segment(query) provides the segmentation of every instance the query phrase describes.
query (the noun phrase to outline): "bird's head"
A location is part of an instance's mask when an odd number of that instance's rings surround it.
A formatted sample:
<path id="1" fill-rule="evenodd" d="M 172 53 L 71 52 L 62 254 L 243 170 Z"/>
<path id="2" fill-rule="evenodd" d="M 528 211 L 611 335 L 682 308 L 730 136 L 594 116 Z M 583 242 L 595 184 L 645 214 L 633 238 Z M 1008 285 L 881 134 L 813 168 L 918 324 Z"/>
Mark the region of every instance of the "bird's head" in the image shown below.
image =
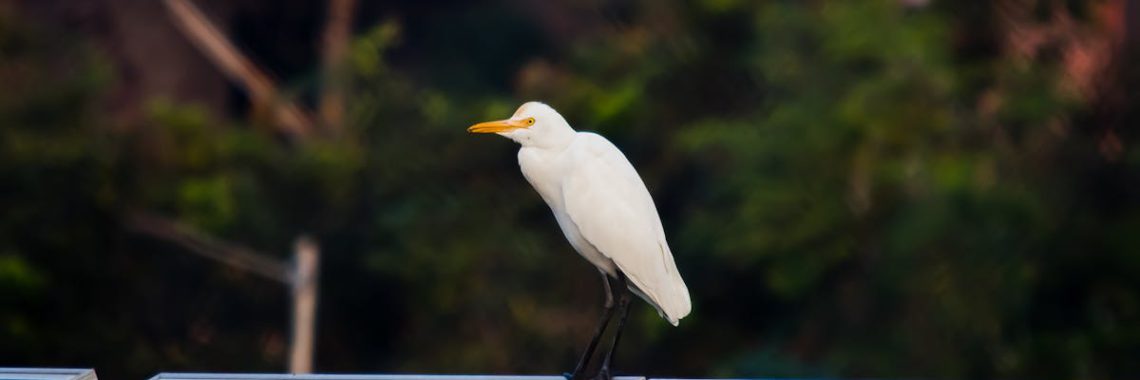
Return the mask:
<path id="1" fill-rule="evenodd" d="M 513 116 L 508 119 L 479 123 L 469 127 L 467 131 L 473 133 L 495 133 L 515 141 L 522 145 L 543 148 L 552 148 L 567 145 L 574 135 L 574 131 L 560 114 L 548 105 L 540 102 L 531 101 L 524 104 L 517 109 Z"/>

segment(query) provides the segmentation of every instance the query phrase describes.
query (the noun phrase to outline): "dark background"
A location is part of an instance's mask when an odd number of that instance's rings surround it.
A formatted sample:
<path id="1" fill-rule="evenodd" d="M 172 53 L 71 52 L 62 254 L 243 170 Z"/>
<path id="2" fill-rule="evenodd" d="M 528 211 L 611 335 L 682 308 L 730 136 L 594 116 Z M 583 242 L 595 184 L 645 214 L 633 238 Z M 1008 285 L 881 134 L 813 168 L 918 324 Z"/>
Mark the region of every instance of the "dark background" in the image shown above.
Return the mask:
<path id="1" fill-rule="evenodd" d="M 617 372 L 655 376 L 801 376 L 1044 379 L 1134 378 L 1140 375 L 1140 147 L 1138 104 L 1140 5 L 1131 0 L 859 1 L 630 0 L 362 1 L 352 7 L 344 54 L 326 53 L 331 0 L 195 0 L 234 45 L 277 85 L 269 96 L 256 94 L 194 47 L 162 0 L 2 0 L 0 15 L 0 365 L 94 367 L 103 379 L 142 379 L 160 371 L 285 372 L 291 307 L 285 286 L 192 254 L 185 247 L 140 228 L 138 214 L 160 218 L 287 261 L 296 238 L 307 233 L 322 251 L 316 372 L 553 374 L 569 370 L 592 329 L 603 297 L 596 272 L 566 244 L 547 208 L 518 172 L 513 142 L 463 131 L 474 122 L 507 117 L 525 100 L 547 101 L 580 130 L 595 130 L 613 140 L 637 167 L 655 198 L 676 259 L 693 297 L 694 312 L 674 329 L 638 300 L 618 357 Z M 290 103 L 307 115 L 300 133 L 274 114 Z"/>

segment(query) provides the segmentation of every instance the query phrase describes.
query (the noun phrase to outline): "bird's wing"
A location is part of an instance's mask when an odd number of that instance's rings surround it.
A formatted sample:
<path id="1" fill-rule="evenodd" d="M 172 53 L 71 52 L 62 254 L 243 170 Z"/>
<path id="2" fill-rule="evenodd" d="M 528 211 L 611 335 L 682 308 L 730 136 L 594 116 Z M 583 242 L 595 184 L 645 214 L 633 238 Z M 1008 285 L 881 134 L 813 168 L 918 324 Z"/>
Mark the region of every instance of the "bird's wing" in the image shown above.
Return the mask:
<path id="1" fill-rule="evenodd" d="M 651 196 L 636 171 L 623 154 L 612 143 L 597 134 L 581 133 L 572 146 L 575 166 L 561 184 L 566 212 L 586 240 L 617 265 L 643 297 L 657 308 L 663 317 L 675 325 L 691 311 L 691 305 L 687 289 L 679 274 L 664 236 L 663 229 Z"/>

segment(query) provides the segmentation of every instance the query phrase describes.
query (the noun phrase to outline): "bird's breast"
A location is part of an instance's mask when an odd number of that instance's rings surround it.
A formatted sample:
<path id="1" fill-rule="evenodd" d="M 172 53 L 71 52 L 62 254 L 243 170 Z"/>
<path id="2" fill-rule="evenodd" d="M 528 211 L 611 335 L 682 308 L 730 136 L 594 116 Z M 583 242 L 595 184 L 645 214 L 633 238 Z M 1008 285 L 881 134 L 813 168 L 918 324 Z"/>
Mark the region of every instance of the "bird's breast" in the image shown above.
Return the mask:
<path id="1" fill-rule="evenodd" d="M 561 189 L 562 181 L 565 175 L 559 175 L 566 169 L 560 169 L 558 159 L 539 149 L 525 147 L 520 149 L 518 157 L 521 173 L 552 209 L 561 209 L 562 201 Z"/>
<path id="2" fill-rule="evenodd" d="M 558 224 L 567 240 L 576 251 L 588 261 L 601 270 L 611 275 L 616 275 L 616 267 L 612 260 L 606 257 L 584 238 L 578 228 L 571 219 L 565 209 L 562 181 L 576 169 L 564 154 L 555 155 L 535 148 L 522 148 L 519 153 L 519 161 L 520 169 L 527 180 L 549 206 Z"/>

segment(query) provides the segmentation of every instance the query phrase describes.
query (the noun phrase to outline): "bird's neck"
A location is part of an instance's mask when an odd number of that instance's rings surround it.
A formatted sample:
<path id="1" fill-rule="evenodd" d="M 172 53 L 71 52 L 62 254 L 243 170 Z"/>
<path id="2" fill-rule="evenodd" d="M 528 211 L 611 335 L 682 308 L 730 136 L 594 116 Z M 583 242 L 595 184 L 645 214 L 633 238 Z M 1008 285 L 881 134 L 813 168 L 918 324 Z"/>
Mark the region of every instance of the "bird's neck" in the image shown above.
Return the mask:
<path id="1" fill-rule="evenodd" d="M 531 136 L 528 138 L 516 140 L 522 147 L 533 148 L 553 152 L 560 152 L 570 145 L 574 140 L 577 134 L 569 125 L 565 124 L 550 126 L 548 131 L 539 135 Z"/>

